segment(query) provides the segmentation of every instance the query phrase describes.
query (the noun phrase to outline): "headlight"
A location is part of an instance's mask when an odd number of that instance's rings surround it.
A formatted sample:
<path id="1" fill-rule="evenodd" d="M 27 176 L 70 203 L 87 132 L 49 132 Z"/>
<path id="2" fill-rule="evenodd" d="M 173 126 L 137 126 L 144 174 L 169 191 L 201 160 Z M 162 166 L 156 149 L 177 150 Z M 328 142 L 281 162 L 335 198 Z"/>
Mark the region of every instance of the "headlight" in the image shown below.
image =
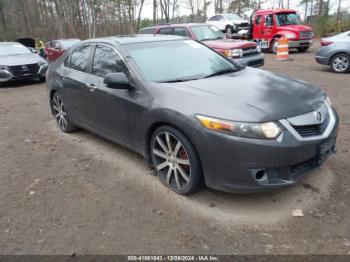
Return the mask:
<path id="1" fill-rule="evenodd" d="M 273 122 L 259 123 L 249 123 L 230 121 L 209 117 L 200 115 L 196 115 L 196 117 L 202 124 L 204 126 L 209 129 L 228 134 L 235 136 L 243 137 L 247 138 L 268 139 L 275 139 L 281 134 L 282 130 L 277 123 Z"/>
<path id="2" fill-rule="evenodd" d="M 287 32 L 289 33 L 285 33 L 285 37 L 289 39 L 295 39 L 296 38 L 296 34 L 291 32 Z"/>
<path id="3" fill-rule="evenodd" d="M 228 57 L 238 58 L 243 56 L 243 50 L 241 49 L 226 49 L 228 50 L 224 50 L 224 55 Z"/>
<path id="4" fill-rule="evenodd" d="M 9 67 L 1 65 L 0 66 L 0 70 L 5 70 L 9 71 Z"/>
<path id="5" fill-rule="evenodd" d="M 257 49 L 258 53 L 261 53 L 262 49 L 259 43 L 257 46 Z"/>
<path id="6" fill-rule="evenodd" d="M 231 56 L 234 57 L 238 58 L 236 57 L 242 57 L 243 55 L 243 50 L 241 49 L 233 49 L 232 52 Z"/>
<path id="7" fill-rule="evenodd" d="M 327 96 L 326 101 L 330 107 L 332 107 L 332 103 L 330 98 Z"/>
<path id="8" fill-rule="evenodd" d="M 47 64 L 45 61 L 39 61 L 38 64 L 40 66 Z"/>

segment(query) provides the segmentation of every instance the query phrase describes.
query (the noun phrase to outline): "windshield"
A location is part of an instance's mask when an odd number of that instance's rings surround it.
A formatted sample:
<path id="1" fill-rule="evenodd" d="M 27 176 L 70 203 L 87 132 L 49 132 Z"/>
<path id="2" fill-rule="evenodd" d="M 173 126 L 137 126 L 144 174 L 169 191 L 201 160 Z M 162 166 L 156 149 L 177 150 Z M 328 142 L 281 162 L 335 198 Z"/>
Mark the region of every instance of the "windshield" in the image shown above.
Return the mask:
<path id="1" fill-rule="evenodd" d="M 13 44 L 9 45 L 5 44 L 7 45 L 0 45 L 0 56 L 15 55 L 26 54 L 31 53 L 29 49 L 24 46 L 20 44 Z"/>
<path id="2" fill-rule="evenodd" d="M 60 42 L 63 48 L 69 48 L 76 44 L 77 43 L 81 41 L 77 39 L 72 39 L 70 40 L 61 40 Z"/>
<path id="3" fill-rule="evenodd" d="M 203 25 L 205 26 L 192 26 L 192 31 L 196 37 L 197 40 L 202 41 L 209 40 L 224 39 L 224 35 L 219 29 L 214 26 L 209 26 Z"/>
<path id="4" fill-rule="evenodd" d="M 294 13 L 278 13 L 280 14 L 276 14 L 277 20 L 277 22 L 278 26 L 291 25 L 295 25 L 300 24 L 300 18 L 298 14 Z"/>
<path id="5" fill-rule="evenodd" d="M 243 19 L 239 16 L 235 14 L 225 14 L 224 17 L 225 15 L 226 19 L 234 21 L 232 20 L 241 20 Z"/>
<path id="6" fill-rule="evenodd" d="M 131 57 L 136 63 L 144 75 L 147 80 L 157 82 L 185 81 L 203 78 L 217 73 L 223 71 L 235 71 L 239 70 L 237 66 L 205 46 L 192 40 L 181 40 L 177 41 L 169 41 L 153 42 L 130 44 L 124 46 L 128 51 Z"/>

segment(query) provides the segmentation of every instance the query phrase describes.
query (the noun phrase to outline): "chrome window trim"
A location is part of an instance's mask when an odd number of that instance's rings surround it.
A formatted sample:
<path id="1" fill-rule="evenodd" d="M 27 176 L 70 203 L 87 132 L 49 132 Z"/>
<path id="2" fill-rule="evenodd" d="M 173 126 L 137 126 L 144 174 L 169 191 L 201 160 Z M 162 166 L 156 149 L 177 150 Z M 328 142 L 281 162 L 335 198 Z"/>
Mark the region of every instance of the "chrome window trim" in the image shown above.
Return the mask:
<path id="1" fill-rule="evenodd" d="M 330 105 L 326 102 L 324 102 L 324 103 L 320 108 L 325 104 L 326 104 L 328 111 L 329 116 L 330 118 L 329 123 L 326 129 L 323 133 L 323 134 L 317 136 L 305 137 L 300 136 L 287 119 L 283 119 L 279 121 L 297 140 L 302 141 L 311 141 L 324 139 L 328 137 L 329 137 L 335 126 L 336 122 L 336 118 L 334 113 Z M 317 110 L 313 111 L 312 113 L 317 112 Z M 298 116 L 302 118 L 303 115 Z M 309 113 L 308 113 L 304 115 L 306 115 L 311 114 Z"/>

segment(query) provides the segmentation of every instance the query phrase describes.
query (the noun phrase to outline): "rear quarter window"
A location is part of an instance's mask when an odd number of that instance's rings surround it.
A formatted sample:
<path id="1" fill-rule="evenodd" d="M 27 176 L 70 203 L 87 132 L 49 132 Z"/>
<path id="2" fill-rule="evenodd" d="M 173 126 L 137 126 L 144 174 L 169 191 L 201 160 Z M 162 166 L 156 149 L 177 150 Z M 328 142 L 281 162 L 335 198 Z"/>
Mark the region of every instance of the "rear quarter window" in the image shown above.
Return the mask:
<path id="1" fill-rule="evenodd" d="M 155 29 L 153 28 L 144 28 L 138 31 L 140 32 L 137 33 L 142 34 L 154 34 Z"/>

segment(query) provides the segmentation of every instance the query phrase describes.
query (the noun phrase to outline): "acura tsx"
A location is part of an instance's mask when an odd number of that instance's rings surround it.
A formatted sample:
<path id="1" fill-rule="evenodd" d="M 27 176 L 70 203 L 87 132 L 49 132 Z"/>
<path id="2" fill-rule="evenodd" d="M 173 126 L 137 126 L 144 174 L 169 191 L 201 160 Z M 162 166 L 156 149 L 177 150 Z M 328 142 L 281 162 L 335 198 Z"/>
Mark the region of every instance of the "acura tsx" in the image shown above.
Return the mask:
<path id="1" fill-rule="evenodd" d="M 266 71 L 248 67 L 243 67 L 200 43 L 186 38 L 170 36 L 137 35 L 86 40 L 78 44 L 49 66 L 47 80 L 51 109 L 59 128 L 68 133 L 83 128 L 129 148 L 144 156 L 145 160 L 154 168 L 161 181 L 172 190 L 180 194 L 188 194 L 196 192 L 204 185 L 214 189 L 230 192 L 250 192 L 277 189 L 295 184 L 310 171 L 321 165 L 335 150 L 338 125 L 338 116 L 325 92 L 306 82 L 285 77 Z"/>

